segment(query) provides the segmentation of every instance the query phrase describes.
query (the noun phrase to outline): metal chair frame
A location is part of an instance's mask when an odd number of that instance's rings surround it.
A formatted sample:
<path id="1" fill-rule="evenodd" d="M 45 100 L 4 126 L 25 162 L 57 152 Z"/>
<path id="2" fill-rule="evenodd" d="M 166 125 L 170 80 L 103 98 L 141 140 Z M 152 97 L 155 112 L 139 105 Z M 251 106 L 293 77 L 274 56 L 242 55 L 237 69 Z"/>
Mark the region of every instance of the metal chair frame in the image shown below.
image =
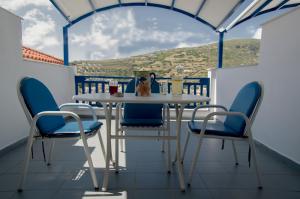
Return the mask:
<path id="1" fill-rule="evenodd" d="M 30 129 L 25 152 L 25 159 L 23 164 L 22 173 L 19 183 L 18 187 L 18 191 L 22 192 L 23 190 L 28 169 L 30 158 L 30 152 L 34 141 L 39 140 L 52 140 L 49 153 L 47 163 L 48 166 L 51 165 L 52 154 L 53 154 L 55 140 L 63 140 L 82 139 L 85 155 L 87 159 L 91 176 L 95 190 L 99 189 L 98 183 L 90 152 L 88 148 L 87 138 L 92 136 L 87 136 L 84 132 L 83 126 L 80 117 L 76 114 L 70 111 L 63 111 L 61 110 L 68 107 L 77 108 L 75 109 L 88 108 L 93 116 L 93 121 L 97 121 L 97 117 L 95 111 L 91 106 L 87 104 L 69 103 L 63 104 L 59 106 L 60 111 L 44 111 L 37 114 L 33 117 L 31 115 L 26 104 L 20 89 L 22 77 L 17 84 L 17 92 L 18 98 L 23 109 L 27 119 L 30 125 Z M 49 138 L 41 135 L 39 131 L 37 126 L 37 122 L 39 118 L 44 116 L 57 116 L 70 117 L 74 119 L 77 123 L 80 131 L 80 137 L 72 138 Z M 97 132 L 99 139 L 104 158 L 106 157 L 105 152 L 103 141 L 101 136 L 100 127 Z M 93 132 L 92 135 L 96 135 Z"/>
<path id="2" fill-rule="evenodd" d="M 122 118 L 122 105 L 120 102 L 116 107 L 116 122 L 115 124 L 116 134 L 111 136 L 112 139 L 113 137 L 116 141 L 115 148 L 116 153 L 115 154 L 115 165 L 116 171 L 118 174 L 118 170 L 119 148 L 119 139 L 123 139 L 122 140 L 120 144 L 121 150 L 122 152 L 125 144 L 123 143 L 125 139 L 142 139 L 151 140 L 155 139 L 162 140 L 167 140 L 167 172 L 170 173 L 171 171 L 171 151 L 170 140 L 175 140 L 177 136 L 171 136 L 170 133 L 170 112 L 168 104 L 164 104 L 162 114 L 163 112 L 163 125 L 157 127 L 145 126 L 131 127 L 125 126 L 121 126 L 120 123 L 120 118 Z M 152 135 L 149 136 L 145 135 L 126 135 L 126 131 L 128 131 L 129 130 L 137 131 L 140 130 L 144 131 L 146 130 L 153 131 L 157 130 L 159 132 L 158 135 Z M 160 131 L 164 133 L 160 136 Z"/>
<path id="3" fill-rule="evenodd" d="M 200 133 L 196 134 L 188 130 L 188 134 L 185 143 L 184 149 L 181 160 L 183 162 L 191 133 L 199 138 L 198 143 L 196 150 L 189 173 L 188 180 L 188 185 L 190 187 L 195 167 L 198 159 L 203 138 L 211 138 L 225 140 L 231 140 L 234 154 L 235 162 L 238 166 L 238 159 L 235 145 L 233 141 L 248 141 L 249 145 L 252 150 L 252 156 L 254 163 L 256 175 L 258 183 L 258 188 L 262 190 L 262 185 L 260 172 L 257 163 L 256 154 L 256 150 L 251 128 L 257 114 L 258 110 L 261 105 L 264 93 L 263 85 L 260 81 L 261 90 L 261 94 L 258 100 L 250 117 L 248 118 L 244 113 L 238 112 L 229 112 L 226 107 L 219 105 L 205 105 L 196 107 L 192 115 L 192 121 L 194 121 L 197 110 L 204 108 L 213 108 L 222 109 L 222 111 L 213 112 L 208 114 L 204 119 L 202 128 Z M 243 137 L 233 137 L 225 136 L 209 135 L 205 134 L 207 124 L 209 120 L 216 116 L 231 116 L 236 116 L 240 117 L 245 121 L 246 125 L 244 130 Z"/>

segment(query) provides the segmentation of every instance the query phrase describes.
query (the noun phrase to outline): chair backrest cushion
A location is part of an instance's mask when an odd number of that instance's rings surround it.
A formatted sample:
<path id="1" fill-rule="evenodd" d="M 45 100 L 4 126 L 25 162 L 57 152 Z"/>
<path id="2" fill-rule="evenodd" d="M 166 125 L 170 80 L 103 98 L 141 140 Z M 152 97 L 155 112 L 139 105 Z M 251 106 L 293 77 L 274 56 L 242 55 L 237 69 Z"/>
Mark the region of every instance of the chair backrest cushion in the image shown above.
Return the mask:
<path id="1" fill-rule="evenodd" d="M 161 104 L 138 104 L 127 103 L 124 107 L 124 118 L 127 119 L 162 119 L 162 109 L 163 105 Z M 129 82 L 125 91 L 125 93 L 134 93 L 135 91 L 135 81 L 134 79 Z M 154 93 L 159 93 L 160 91 L 158 82 L 154 80 L 154 81 L 151 82 L 151 92 Z"/>
<path id="2" fill-rule="evenodd" d="M 20 92 L 31 115 L 33 118 L 37 114 L 43 111 L 59 111 L 58 106 L 49 90 L 43 83 L 36 79 L 27 77 L 22 79 L 20 83 Z M 45 134 L 50 133 L 65 125 L 65 119 L 61 116 L 44 116 L 37 121 L 37 125 L 41 134 Z"/>
<path id="3" fill-rule="evenodd" d="M 249 119 L 254 111 L 256 105 L 261 96 L 262 89 L 259 83 L 257 82 L 251 82 L 244 86 L 239 92 L 235 98 L 229 110 L 231 112 L 241 112 L 245 114 Z M 231 128 L 237 132 L 241 133 L 241 137 L 243 135 L 245 128 L 245 122 L 242 117 L 236 116 L 227 116 L 224 123 L 227 126 Z"/>

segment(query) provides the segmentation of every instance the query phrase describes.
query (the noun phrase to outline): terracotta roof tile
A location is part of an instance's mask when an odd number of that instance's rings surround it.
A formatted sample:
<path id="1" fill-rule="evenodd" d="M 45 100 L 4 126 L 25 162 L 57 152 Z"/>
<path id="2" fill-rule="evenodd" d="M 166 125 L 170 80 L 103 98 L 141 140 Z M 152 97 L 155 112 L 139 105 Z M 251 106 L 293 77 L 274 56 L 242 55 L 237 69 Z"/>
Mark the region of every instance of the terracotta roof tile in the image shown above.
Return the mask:
<path id="1" fill-rule="evenodd" d="M 23 58 L 39 61 L 50 63 L 63 65 L 64 64 L 63 60 L 47 54 L 41 52 L 27 47 L 22 47 Z"/>

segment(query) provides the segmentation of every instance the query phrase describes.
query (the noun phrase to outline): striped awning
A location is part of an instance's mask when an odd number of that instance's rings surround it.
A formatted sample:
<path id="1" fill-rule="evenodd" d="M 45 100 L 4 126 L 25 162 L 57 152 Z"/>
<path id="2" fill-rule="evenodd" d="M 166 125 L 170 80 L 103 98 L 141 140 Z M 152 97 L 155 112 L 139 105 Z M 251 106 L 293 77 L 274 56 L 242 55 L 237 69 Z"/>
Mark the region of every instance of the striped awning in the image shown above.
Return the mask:
<path id="1" fill-rule="evenodd" d="M 125 6 L 150 6 L 173 10 L 194 18 L 199 21 L 209 26 L 213 29 L 217 31 L 229 30 L 231 28 L 253 17 L 272 11 L 289 7 L 299 6 L 300 0 L 50 0 L 57 9 L 65 18 L 69 23 L 70 26 L 95 13 L 114 8 Z M 232 20 L 232 16 L 238 16 Z M 227 24 L 227 28 L 223 26 Z M 244 8 L 242 10 L 238 8 Z"/>

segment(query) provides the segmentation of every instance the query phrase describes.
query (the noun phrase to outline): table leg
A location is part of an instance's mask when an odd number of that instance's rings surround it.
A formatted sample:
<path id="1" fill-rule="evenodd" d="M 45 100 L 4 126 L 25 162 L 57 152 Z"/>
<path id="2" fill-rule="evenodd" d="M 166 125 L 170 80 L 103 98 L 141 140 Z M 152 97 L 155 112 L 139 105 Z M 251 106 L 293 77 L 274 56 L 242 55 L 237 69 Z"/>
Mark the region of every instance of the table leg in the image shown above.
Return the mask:
<path id="1" fill-rule="evenodd" d="M 177 121 L 179 113 L 179 105 L 177 104 L 175 104 L 175 108 L 176 120 Z M 173 163 L 174 166 L 177 160 L 177 151 L 176 149 L 175 157 L 172 163 Z"/>
<path id="2" fill-rule="evenodd" d="M 115 172 L 118 173 L 119 171 L 119 140 L 116 136 L 115 143 L 115 170 L 116 168 Z M 120 108 L 120 104 L 117 104 L 116 107 L 116 111 L 115 128 L 115 135 L 118 136 L 119 136 L 119 120 Z"/>
<path id="3" fill-rule="evenodd" d="M 181 130 L 181 121 L 183 112 L 185 105 L 183 104 L 181 104 L 180 109 L 178 112 L 178 115 L 176 119 L 176 138 L 177 136 L 176 143 L 176 156 L 177 160 L 180 160 L 181 152 L 181 144 L 180 140 Z M 177 161 L 178 176 L 179 180 L 180 187 L 181 191 L 185 192 L 185 185 L 183 171 L 183 164 L 182 166 L 181 161 Z"/>
<path id="4" fill-rule="evenodd" d="M 112 109 L 112 105 L 110 102 L 107 106 L 107 104 L 104 105 L 105 111 L 106 120 L 107 130 L 107 140 L 106 161 L 106 165 L 104 173 L 103 183 L 102 187 L 102 191 L 106 191 L 108 186 L 109 180 L 110 165 L 109 164 L 112 156 L 111 147 L 111 125 Z"/>

